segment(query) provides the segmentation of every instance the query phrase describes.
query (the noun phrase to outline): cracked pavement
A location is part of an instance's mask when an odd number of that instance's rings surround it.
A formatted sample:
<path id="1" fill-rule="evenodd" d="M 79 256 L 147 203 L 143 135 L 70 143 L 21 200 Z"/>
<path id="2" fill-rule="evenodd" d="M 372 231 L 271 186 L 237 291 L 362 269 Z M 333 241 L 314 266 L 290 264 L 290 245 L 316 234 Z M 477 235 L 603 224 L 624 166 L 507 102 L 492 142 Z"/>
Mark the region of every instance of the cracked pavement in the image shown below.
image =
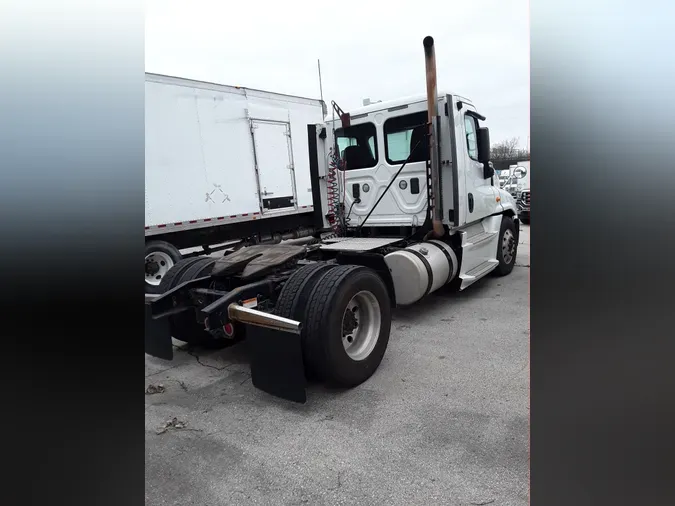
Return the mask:
<path id="1" fill-rule="evenodd" d="M 411 307 L 395 310 L 389 347 L 380 367 L 371 379 L 353 390 L 334 391 L 315 384 L 308 387 L 308 404 L 300 405 L 277 399 L 255 389 L 251 384 L 246 342 L 220 351 L 177 349 L 172 363 L 146 356 L 146 387 L 162 384 L 163 392 L 145 396 L 146 456 L 146 504 L 151 505 L 361 505 L 404 505 L 427 504 L 462 505 L 527 505 L 529 480 L 529 226 L 522 226 L 516 268 L 505 278 L 488 277 L 459 294 L 440 292 Z M 172 429 L 157 433 L 166 424 Z"/>

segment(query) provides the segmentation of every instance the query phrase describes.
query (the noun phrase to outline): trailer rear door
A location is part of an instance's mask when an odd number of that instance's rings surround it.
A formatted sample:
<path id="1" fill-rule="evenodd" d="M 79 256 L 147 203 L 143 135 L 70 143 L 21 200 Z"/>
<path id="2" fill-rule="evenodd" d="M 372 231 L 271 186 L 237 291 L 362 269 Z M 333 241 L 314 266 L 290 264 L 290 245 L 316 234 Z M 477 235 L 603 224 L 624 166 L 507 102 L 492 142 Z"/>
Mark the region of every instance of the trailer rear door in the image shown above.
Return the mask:
<path id="1" fill-rule="evenodd" d="M 262 211 L 264 215 L 276 210 L 297 207 L 292 148 L 289 123 L 269 120 L 250 120 L 253 134 L 255 159 Z"/>

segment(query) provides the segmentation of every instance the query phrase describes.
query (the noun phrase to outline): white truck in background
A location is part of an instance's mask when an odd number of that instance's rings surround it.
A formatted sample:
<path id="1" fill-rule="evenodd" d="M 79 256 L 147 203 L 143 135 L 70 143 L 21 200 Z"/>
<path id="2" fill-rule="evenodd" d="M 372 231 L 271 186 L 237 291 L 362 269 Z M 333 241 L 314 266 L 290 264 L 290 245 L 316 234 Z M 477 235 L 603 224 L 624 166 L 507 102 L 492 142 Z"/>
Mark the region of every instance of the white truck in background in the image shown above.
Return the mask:
<path id="1" fill-rule="evenodd" d="M 510 176 L 510 172 L 509 169 L 504 169 L 496 171 L 496 175 L 498 178 L 499 187 L 502 188 L 505 186 Z"/>
<path id="2" fill-rule="evenodd" d="M 529 186 L 530 160 L 526 161 L 520 161 L 509 166 L 508 170 L 503 171 L 500 174 L 500 181 L 502 181 L 502 187 L 515 197 L 519 189 L 521 189 L 525 186 Z"/>
<path id="3" fill-rule="evenodd" d="M 157 293 L 161 281 L 172 266 L 182 258 L 180 250 L 201 247 L 200 253 L 219 250 L 210 246 L 236 240 L 254 243 L 273 242 L 313 234 L 315 221 L 308 149 L 307 124 L 321 123 L 326 111 L 323 101 L 238 87 L 221 85 L 146 73 L 145 84 L 145 293 Z"/>
<path id="4" fill-rule="evenodd" d="M 530 224 L 530 160 L 518 162 L 510 166 L 509 170 L 510 174 L 504 183 L 503 188 L 507 190 L 516 200 L 519 218 L 525 224 Z"/>

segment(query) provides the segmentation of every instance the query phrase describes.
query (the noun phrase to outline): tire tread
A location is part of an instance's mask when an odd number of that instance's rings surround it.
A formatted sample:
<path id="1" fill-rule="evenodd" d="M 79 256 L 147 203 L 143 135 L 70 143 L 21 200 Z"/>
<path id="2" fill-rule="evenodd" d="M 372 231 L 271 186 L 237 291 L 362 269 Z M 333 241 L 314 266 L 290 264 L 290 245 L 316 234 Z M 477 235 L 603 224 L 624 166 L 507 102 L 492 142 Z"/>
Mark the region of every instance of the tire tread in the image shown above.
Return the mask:
<path id="1" fill-rule="evenodd" d="M 200 257 L 193 257 L 182 259 L 171 268 L 160 282 L 159 287 L 159 293 L 163 293 L 177 286 L 176 282 L 188 268 L 200 259 Z"/>
<path id="2" fill-rule="evenodd" d="M 503 215 L 498 240 L 497 260 L 499 261 L 498 267 L 492 271 L 495 276 L 505 276 L 511 273 L 515 265 L 517 255 L 518 243 L 518 239 L 519 235 L 516 229 L 514 220 L 509 216 Z M 513 261 L 511 264 L 506 264 L 503 259 L 501 247 L 502 242 L 502 238 L 506 229 L 510 228 L 514 236 L 516 243 Z"/>
<path id="3" fill-rule="evenodd" d="M 327 271 L 321 278 L 317 280 L 315 286 L 310 295 L 306 315 L 306 327 L 305 350 L 306 358 L 315 374 L 321 379 L 327 382 L 338 385 L 348 385 L 353 383 L 350 379 L 345 377 L 331 365 L 331 361 L 328 355 L 328 347 L 322 345 L 321 339 L 326 335 L 322 327 L 328 319 L 330 312 L 334 309 L 331 304 L 336 293 L 346 278 L 351 276 L 360 271 L 369 271 L 366 267 L 355 265 L 343 265 Z"/>
<path id="4" fill-rule="evenodd" d="M 288 280 L 282 289 L 275 308 L 275 314 L 288 318 L 294 318 L 298 317 L 297 310 L 294 306 L 298 297 L 302 295 L 301 292 L 308 288 L 310 293 L 312 289 L 309 285 L 311 285 L 317 275 L 323 271 L 329 269 L 333 266 L 324 262 L 317 262 L 317 263 L 305 265 L 296 271 Z"/>
<path id="5" fill-rule="evenodd" d="M 169 323 L 171 331 L 173 337 L 189 344 L 208 344 L 214 340 L 212 335 L 202 326 L 197 322 L 193 314 L 188 311 L 169 316 Z M 187 281 L 206 275 L 215 263 L 215 259 L 208 257 L 197 257 L 193 262 L 176 277 L 173 288 Z"/>

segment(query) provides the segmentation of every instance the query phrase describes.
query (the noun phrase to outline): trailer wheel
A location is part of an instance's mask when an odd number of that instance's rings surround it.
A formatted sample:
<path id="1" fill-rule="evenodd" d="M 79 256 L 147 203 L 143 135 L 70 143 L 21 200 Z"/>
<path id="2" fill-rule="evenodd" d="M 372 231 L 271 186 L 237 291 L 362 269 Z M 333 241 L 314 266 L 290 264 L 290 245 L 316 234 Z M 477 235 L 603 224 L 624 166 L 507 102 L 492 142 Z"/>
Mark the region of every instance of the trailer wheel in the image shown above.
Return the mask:
<path id="1" fill-rule="evenodd" d="M 503 276 L 507 275 L 512 271 L 515 264 L 518 242 L 518 236 L 513 219 L 508 216 L 503 216 L 500 231 L 498 244 L 497 257 L 499 263 L 497 267 L 493 272 L 496 276 Z"/>
<path id="2" fill-rule="evenodd" d="M 354 387 L 364 382 L 375 372 L 382 360 L 388 344 L 391 324 L 391 304 L 386 286 L 378 274 L 371 269 L 362 266 L 346 265 L 327 270 L 314 284 L 314 288 L 309 295 L 309 303 L 305 317 L 304 348 L 305 360 L 319 377 L 331 385 L 343 387 Z"/>
<path id="3" fill-rule="evenodd" d="M 163 278 L 174 265 L 180 261 L 182 257 L 178 249 L 171 244 L 165 241 L 149 241 L 145 247 L 145 293 L 160 293 L 159 286 Z"/>

